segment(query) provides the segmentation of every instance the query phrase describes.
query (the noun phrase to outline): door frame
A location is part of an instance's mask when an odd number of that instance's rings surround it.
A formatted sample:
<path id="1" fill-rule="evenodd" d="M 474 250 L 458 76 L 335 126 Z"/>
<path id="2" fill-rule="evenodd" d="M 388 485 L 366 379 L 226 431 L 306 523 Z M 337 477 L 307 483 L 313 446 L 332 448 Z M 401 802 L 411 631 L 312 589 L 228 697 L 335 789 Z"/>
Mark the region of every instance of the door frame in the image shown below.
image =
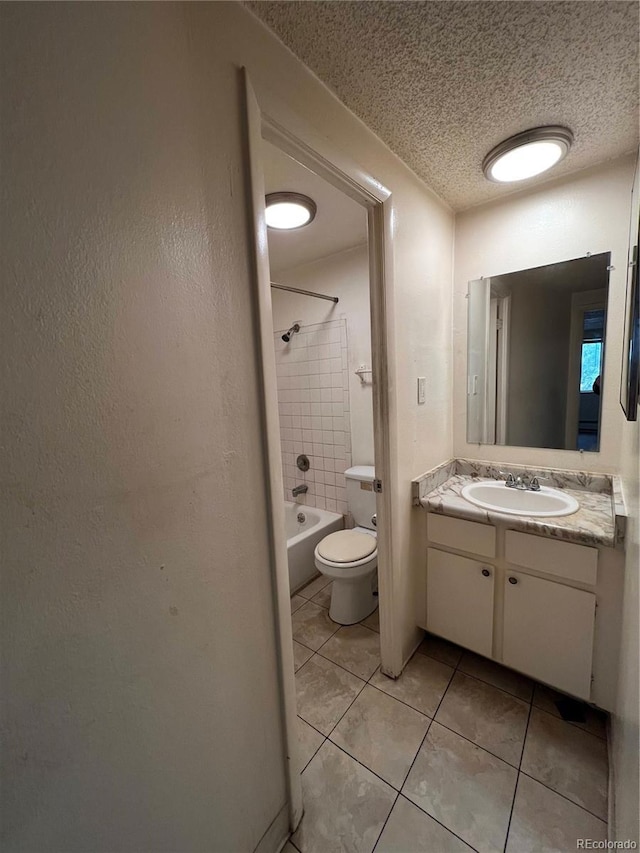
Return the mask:
<path id="1" fill-rule="evenodd" d="M 578 438 L 580 394 L 581 357 L 583 335 L 584 315 L 589 310 L 604 309 L 604 329 L 601 362 L 601 398 L 598 423 L 598 449 L 601 441 L 602 407 L 602 396 L 604 385 L 604 366 L 607 316 L 607 288 L 601 288 L 572 294 L 571 305 L 569 356 L 567 387 L 567 406 L 565 424 L 565 447 L 575 450 Z"/>
<path id="2" fill-rule="evenodd" d="M 367 210 L 372 356 L 374 446 L 376 476 L 382 483 L 382 492 L 376 495 L 381 668 L 385 674 L 397 678 L 403 667 L 402 641 L 398 627 L 393 572 L 393 531 L 397 510 L 397 444 L 394 420 L 390 413 L 397 411 L 391 359 L 393 352 L 392 281 L 393 259 L 393 217 L 392 194 L 384 185 L 270 95 L 268 111 L 262 108 L 247 70 L 242 68 L 245 105 L 245 140 L 248 165 L 250 222 L 254 247 L 254 267 L 257 321 L 259 336 L 259 372 L 265 444 L 268 516 L 271 530 L 271 561 L 274 568 L 274 597 L 280 677 L 284 714 L 285 753 L 291 830 L 296 828 L 302 816 L 301 770 L 297 760 L 297 720 L 289 585 L 282 488 L 282 472 L 269 262 L 265 213 L 265 193 L 262 163 L 262 142 L 268 141 L 363 206 Z"/>

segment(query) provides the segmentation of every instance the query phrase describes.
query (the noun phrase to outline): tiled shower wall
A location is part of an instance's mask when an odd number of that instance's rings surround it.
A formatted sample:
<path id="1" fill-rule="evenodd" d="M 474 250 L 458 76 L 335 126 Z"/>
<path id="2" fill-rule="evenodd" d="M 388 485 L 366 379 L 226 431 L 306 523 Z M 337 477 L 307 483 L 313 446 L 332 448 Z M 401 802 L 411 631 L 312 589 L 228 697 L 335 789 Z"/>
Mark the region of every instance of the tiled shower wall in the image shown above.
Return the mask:
<path id="1" fill-rule="evenodd" d="M 346 319 L 339 319 L 311 325 L 301 325 L 301 329 L 286 345 L 281 336 L 286 330 L 277 331 L 274 336 L 275 346 L 285 500 L 342 513 L 347 511 L 344 471 L 351 466 L 351 447 Z M 306 473 L 296 468 L 296 457 L 303 453 L 309 458 L 310 468 Z M 291 492 L 294 486 L 303 483 L 308 485 L 308 492 L 294 499 Z"/>

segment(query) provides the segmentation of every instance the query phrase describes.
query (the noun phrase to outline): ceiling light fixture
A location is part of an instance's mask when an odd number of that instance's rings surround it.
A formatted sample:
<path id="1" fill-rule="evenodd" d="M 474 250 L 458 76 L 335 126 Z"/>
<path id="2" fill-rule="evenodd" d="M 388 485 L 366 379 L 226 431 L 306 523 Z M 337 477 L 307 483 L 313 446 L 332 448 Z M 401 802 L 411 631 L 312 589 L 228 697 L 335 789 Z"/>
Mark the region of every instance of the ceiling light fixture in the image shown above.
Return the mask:
<path id="1" fill-rule="evenodd" d="M 492 182 L 503 183 L 521 181 L 543 173 L 558 163 L 567 155 L 573 141 L 573 134 L 569 129 L 561 126 L 545 126 L 531 129 L 513 136 L 497 145 L 485 158 L 482 166 L 485 177 Z"/>
<path id="2" fill-rule="evenodd" d="M 279 230 L 293 230 L 306 226 L 314 219 L 317 209 L 315 202 L 309 197 L 299 193 L 287 191 L 266 194 L 266 222 L 268 227 Z"/>

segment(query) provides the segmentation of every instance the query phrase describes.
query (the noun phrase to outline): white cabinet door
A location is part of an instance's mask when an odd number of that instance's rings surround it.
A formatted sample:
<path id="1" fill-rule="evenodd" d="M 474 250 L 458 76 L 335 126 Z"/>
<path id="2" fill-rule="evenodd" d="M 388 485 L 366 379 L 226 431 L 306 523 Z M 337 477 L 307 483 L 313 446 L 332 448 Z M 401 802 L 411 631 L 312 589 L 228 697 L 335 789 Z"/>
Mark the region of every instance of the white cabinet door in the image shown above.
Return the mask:
<path id="1" fill-rule="evenodd" d="M 492 656 L 494 576 L 494 566 L 452 554 L 429 548 L 427 563 L 427 627 L 429 631 L 488 657 Z"/>
<path id="2" fill-rule="evenodd" d="M 563 584 L 509 571 L 505 579 L 503 663 L 563 691 L 586 700 L 590 699 L 595 609 L 596 598 L 594 594 L 569 587 Z"/>

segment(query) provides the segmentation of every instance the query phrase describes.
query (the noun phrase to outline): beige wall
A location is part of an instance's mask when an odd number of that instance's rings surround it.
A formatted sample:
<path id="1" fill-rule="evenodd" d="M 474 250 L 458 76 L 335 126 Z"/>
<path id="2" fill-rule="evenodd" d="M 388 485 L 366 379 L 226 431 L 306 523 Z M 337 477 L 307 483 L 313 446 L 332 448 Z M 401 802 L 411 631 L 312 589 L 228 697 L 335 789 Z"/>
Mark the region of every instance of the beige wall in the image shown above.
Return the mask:
<path id="1" fill-rule="evenodd" d="M 519 286 L 517 281 L 511 292 L 509 335 L 509 365 L 507 389 L 508 409 L 506 440 L 508 444 L 524 446 L 559 447 L 565 444 L 566 403 L 568 392 L 568 366 L 571 313 L 570 293 L 559 293 L 559 288 L 531 285 Z"/>
<path id="2" fill-rule="evenodd" d="M 393 191 L 395 251 L 389 308 L 395 345 L 391 376 L 398 479 L 388 485 L 396 501 L 394 566 L 398 621 L 407 651 L 415 640 L 411 558 L 422 558 L 417 543 L 423 517 L 410 513 L 410 478 L 451 455 L 450 298 L 453 215 L 413 175 L 241 6 L 234 4 L 33 4 L 2 4 L 4 207 L 3 346 L 3 619 L 4 686 L 11 698 L 5 712 L 4 850 L 17 851 L 251 851 L 283 805 L 285 793 L 258 386 L 242 140 L 240 66 L 246 65 L 264 106 L 279 98 Z M 429 376 L 429 406 L 416 406 L 415 376 Z M 247 483 L 255 500 L 247 518 Z"/>
<path id="3" fill-rule="evenodd" d="M 295 321 L 300 321 L 303 325 L 319 323 L 343 317 L 347 324 L 349 363 L 349 387 L 352 465 L 374 465 L 372 395 L 371 374 L 363 384 L 354 372 L 361 363 L 371 367 L 371 334 L 369 294 L 368 250 L 366 244 L 278 274 L 278 282 L 312 291 L 336 296 L 341 300 L 338 304 L 278 290 L 272 290 L 274 324 L 275 330 L 286 329 Z"/>
<path id="4" fill-rule="evenodd" d="M 254 336 L 238 332 L 252 323 L 236 75 L 229 57 L 219 63 L 211 111 L 224 119 L 224 133 L 206 131 L 199 103 L 204 87 L 191 62 L 183 10 L 170 4 L 17 4 L 3 7 L 3 182 L 7 193 L 3 224 L 3 452 L 3 687 L 8 695 L 2 812 L 5 851 L 251 851 L 286 800 Z M 247 482 L 258 497 L 247 520 Z"/>
<path id="5" fill-rule="evenodd" d="M 223 63 L 228 56 L 246 65 L 263 110 L 277 112 L 281 104 L 322 135 L 334 147 L 346 153 L 392 192 L 394 248 L 395 254 L 389 272 L 393 282 L 387 297 L 391 359 L 390 369 L 391 421 L 395 480 L 388 484 L 394 499 L 393 527 L 394 541 L 393 567 L 396 615 L 395 623 L 407 658 L 420 638 L 415 611 L 420 573 L 415 568 L 424 562 L 423 516 L 411 507 L 411 480 L 417 475 L 452 456 L 451 396 L 451 283 L 453 272 L 453 215 L 447 206 L 427 187 L 323 86 L 286 51 L 282 50 L 257 20 L 248 26 L 248 12 L 232 3 L 200 3 L 188 7 L 193 23 L 192 44 L 200 66 L 204 70 L 208 101 L 202 105 L 206 116 L 210 111 L 211 92 L 216 92 L 216 76 L 208 78 L 214 58 Z M 417 406 L 416 377 L 427 375 L 427 405 Z M 220 133 L 220 123 L 212 119 L 211 134 Z M 220 32 L 219 42 L 213 50 L 212 41 Z"/>
<path id="6" fill-rule="evenodd" d="M 640 591 L 639 587 L 640 555 L 640 421 L 624 422 L 622 430 L 620 471 L 622 476 L 625 500 L 630 513 L 627 535 L 621 640 L 621 652 L 617 710 L 612 719 L 612 759 L 615 807 L 613 839 L 622 840 L 631 839 L 640 845 L 640 830 L 638 812 L 640 797 L 640 691 L 639 671 L 640 651 Z M 640 172 L 636 170 L 634 189 L 633 213 L 631 217 L 633 243 L 636 239 L 640 208 Z"/>
<path id="7" fill-rule="evenodd" d="M 635 157 L 629 156 L 600 167 L 511 196 L 504 200 L 468 210 L 456 218 L 454 297 L 454 449 L 457 456 L 490 460 L 615 473 L 620 469 L 619 452 L 623 419 L 619 403 L 620 367 L 630 203 Z M 527 269 L 611 250 L 613 269 L 610 277 L 601 440 L 599 453 L 468 444 L 466 440 L 466 336 L 467 332 L 466 295 L 469 280 Z"/>
<path id="8" fill-rule="evenodd" d="M 612 719 L 615 820 L 613 838 L 638 840 L 639 761 L 639 603 L 638 568 L 640 563 L 638 423 L 626 423 L 619 403 L 620 377 L 627 270 L 629 223 L 638 221 L 636 183 L 636 214 L 631 217 L 631 198 L 636 157 L 631 155 L 606 165 L 459 215 L 456 221 L 454 316 L 454 448 L 457 456 L 616 473 L 623 477 L 625 497 L 630 515 L 627 540 L 618 706 Z M 481 276 L 493 276 L 611 250 L 612 254 L 607 325 L 601 452 L 584 454 L 569 451 L 528 448 L 470 445 L 466 441 L 466 283 Z"/>

